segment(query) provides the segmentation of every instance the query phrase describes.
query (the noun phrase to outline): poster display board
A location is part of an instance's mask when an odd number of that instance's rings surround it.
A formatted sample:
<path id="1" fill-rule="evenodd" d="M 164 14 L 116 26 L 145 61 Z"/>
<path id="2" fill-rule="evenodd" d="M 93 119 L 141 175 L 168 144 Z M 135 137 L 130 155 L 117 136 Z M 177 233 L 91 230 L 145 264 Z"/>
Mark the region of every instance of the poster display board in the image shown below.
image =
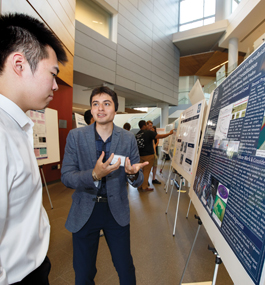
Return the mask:
<path id="1" fill-rule="evenodd" d="M 74 113 L 75 117 L 76 127 L 77 128 L 83 127 L 88 125 L 87 124 L 84 119 L 84 116 L 80 114 L 76 113 Z"/>
<path id="2" fill-rule="evenodd" d="M 28 117 L 33 121 L 34 125 L 33 130 L 33 134 L 34 152 L 37 159 L 41 159 L 48 158 L 47 143 L 46 123 L 45 116 L 45 110 L 31 110 L 27 112 Z"/>
<path id="3" fill-rule="evenodd" d="M 201 129 L 204 112 L 205 103 L 205 99 L 190 107 L 181 114 L 177 133 L 177 137 L 174 150 L 172 162 L 172 167 L 178 171 L 190 184 L 194 176 L 194 172 L 196 164 L 197 152 Z"/>
<path id="4" fill-rule="evenodd" d="M 165 134 L 165 128 L 157 128 L 157 133 L 160 134 Z M 158 146 L 162 147 L 163 143 L 163 139 L 159 139 L 159 143 Z"/>
<path id="5" fill-rule="evenodd" d="M 173 122 L 173 133 L 171 137 L 171 143 L 169 149 L 169 153 L 168 153 L 170 157 L 171 161 L 172 160 L 175 146 L 176 141 L 177 137 L 177 133 L 179 122 L 179 118 L 177 119 Z"/>
<path id="6" fill-rule="evenodd" d="M 171 144 L 171 139 L 172 135 L 169 136 L 163 139 L 162 150 L 163 152 L 167 154 L 169 153 L 169 149 Z M 166 125 L 165 129 L 165 133 L 169 133 L 173 128 L 173 124 L 168 124 L 170 125 Z"/>
<path id="7" fill-rule="evenodd" d="M 265 121 L 265 46 L 264 44 L 250 56 L 227 78 L 215 90 L 213 95 L 196 174 L 193 187 L 194 191 L 191 196 L 201 217 L 207 215 L 207 223 L 203 222 L 209 235 L 222 258 L 227 269 L 235 284 L 264 284 L 265 227 Z M 239 271 L 234 271 L 236 266 Z M 204 208 L 204 212 L 198 209 Z M 208 231 L 207 227 L 213 229 Z"/>

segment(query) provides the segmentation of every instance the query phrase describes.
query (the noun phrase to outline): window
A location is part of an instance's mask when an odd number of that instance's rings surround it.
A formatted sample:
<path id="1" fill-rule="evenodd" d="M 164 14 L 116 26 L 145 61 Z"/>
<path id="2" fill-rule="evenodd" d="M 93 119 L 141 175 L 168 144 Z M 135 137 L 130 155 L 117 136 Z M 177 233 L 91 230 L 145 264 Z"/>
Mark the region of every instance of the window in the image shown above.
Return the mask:
<path id="1" fill-rule="evenodd" d="M 213 23 L 215 22 L 215 4 L 216 0 L 180 0 L 180 8 L 179 27 L 179 31 L 183 31 L 194 28 Z"/>
<path id="2" fill-rule="evenodd" d="M 242 0 L 232 0 L 232 14 L 237 7 L 241 1 Z"/>
<path id="3" fill-rule="evenodd" d="M 76 3 L 76 20 L 77 20 L 87 26 L 99 33 L 107 38 L 111 38 L 112 22 L 112 15 L 100 6 L 90 0 L 77 0 Z"/>

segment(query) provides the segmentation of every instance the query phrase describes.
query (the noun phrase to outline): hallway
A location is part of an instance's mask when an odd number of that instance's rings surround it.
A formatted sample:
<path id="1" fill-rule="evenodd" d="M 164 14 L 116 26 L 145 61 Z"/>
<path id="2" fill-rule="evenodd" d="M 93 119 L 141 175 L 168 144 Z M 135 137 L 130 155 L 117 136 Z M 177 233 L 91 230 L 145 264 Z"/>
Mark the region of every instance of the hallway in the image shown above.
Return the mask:
<path id="1" fill-rule="evenodd" d="M 189 202 L 188 193 L 181 193 L 179 211 L 175 237 L 172 236 L 177 200 L 177 192 L 175 186 L 167 216 L 165 213 L 169 197 L 165 192 L 164 187 L 168 174 L 169 162 L 167 162 L 163 170 L 163 175 L 157 174 L 157 179 L 161 181 L 162 185 L 154 185 L 154 192 L 138 192 L 137 188 L 128 187 L 131 212 L 131 249 L 136 271 L 137 285 L 178 285 L 191 247 L 198 227 L 197 220 L 193 217 L 196 212 L 192 204 L 188 219 L 185 218 Z M 74 273 L 72 265 L 72 240 L 71 233 L 66 230 L 64 226 L 72 201 L 71 197 L 73 190 L 65 187 L 60 181 L 48 186 L 54 209 L 51 209 L 45 187 L 43 191 L 43 202 L 49 216 L 51 227 L 51 239 L 48 255 L 52 263 L 52 267 L 49 279 L 51 285 L 59 285 L 74 284 Z M 185 283 L 211 281 L 213 277 L 215 257 L 207 248 L 208 244 L 212 245 L 205 230 L 202 225 L 183 282 Z M 98 271 L 95 280 L 96 285 L 118 285 L 119 281 L 104 237 L 101 237 L 99 247 L 97 262 Z M 217 279 L 217 285 L 229 285 L 233 284 L 223 264 L 220 264 Z M 158 173 L 160 168 L 158 165 Z"/>

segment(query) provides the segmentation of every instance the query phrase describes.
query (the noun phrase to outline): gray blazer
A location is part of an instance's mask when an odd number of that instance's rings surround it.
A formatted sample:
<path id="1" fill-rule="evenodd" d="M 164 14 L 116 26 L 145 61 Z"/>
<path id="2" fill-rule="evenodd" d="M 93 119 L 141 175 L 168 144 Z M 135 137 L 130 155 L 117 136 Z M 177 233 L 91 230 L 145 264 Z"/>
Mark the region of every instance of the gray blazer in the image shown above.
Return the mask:
<path id="1" fill-rule="evenodd" d="M 72 196 L 72 205 L 65 226 L 69 231 L 74 233 L 80 230 L 88 220 L 93 210 L 95 203 L 93 200 L 97 195 L 98 190 L 94 183 L 92 176 L 92 171 L 97 161 L 94 124 L 92 125 L 71 130 L 68 135 L 62 167 L 61 174 L 61 179 L 65 186 L 69 188 L 76 189 Z M 129 205 L 126 182 L 127 182 L 127 176 L 123 167 L 121 165 L 118 169 L 106 176 L 106 184 L 108 199 L 110 210 L 117 223 L 123 226 L 128 225 L 130 220 Z M 136 140 L 133 134 L 125 130 L 114 125 L 111 143 L 110 152 L 121 156 L 129 157 L 131 164 L 139 163 L 140 159 Z M 138 177 L 131 185 L 138 188 L 143 183 L 143 174 L 141 169 Z"/>

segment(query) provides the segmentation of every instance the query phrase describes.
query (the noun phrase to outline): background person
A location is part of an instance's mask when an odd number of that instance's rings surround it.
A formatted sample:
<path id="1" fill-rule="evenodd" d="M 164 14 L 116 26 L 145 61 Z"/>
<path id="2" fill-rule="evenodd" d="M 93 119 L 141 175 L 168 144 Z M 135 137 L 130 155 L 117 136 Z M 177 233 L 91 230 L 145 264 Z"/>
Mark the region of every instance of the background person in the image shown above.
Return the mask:
<path id="1" fill-rule="evenodd" d="M 21 14 L 0 15 L 0 144 L 0 179 L 1 183 L 0 192 L 0 285 L 15 284 L 36 284 L 40 285 L 49 284 L 48 277 L 50 269 L 50 262 L 46 255 L 48 250 L 50 234 L 50 227 L 47 214 L 42 204 L 42 185 L 39 171 L 33 148 L 33 121 L 25 114 L 29 109 L 37 110 L 44 109 L 54 97 L 53 92 L 58 89 L 56 78 L 59 71 L 58 62 L 67 62 L 66 54 L 58 38 L 39 21 L 31 17 Z"/>
<path id="2" fill-rule="evenodd" d="M 156 139 L 164 138 L 172 134 L 173 130 L 166 134 L 156 134 L 152 131 L 147 129 L 148 128 L 145 120 L 141 120 L 138 124 L 140 129 L 140 131 L 135 135 L 140 155 L 140 162 L 148 161 L 149 163 L 148 165 L 143 168 L 144 180 L 142 184 L 138 189 L 138 190 L 147 191 L 151 191 L 154 189 L 148 187 L 148 180 L 150 173 L 152 167 L 154 163 L 154 153 L 153 140 Z"/>
<path id="3" fill-rule="evenodd" d="M 123 129 L 128 130 L 126 131 L 130 131 L 131 127 L 131 125 L 127 122 L 123 125 Z"/>

